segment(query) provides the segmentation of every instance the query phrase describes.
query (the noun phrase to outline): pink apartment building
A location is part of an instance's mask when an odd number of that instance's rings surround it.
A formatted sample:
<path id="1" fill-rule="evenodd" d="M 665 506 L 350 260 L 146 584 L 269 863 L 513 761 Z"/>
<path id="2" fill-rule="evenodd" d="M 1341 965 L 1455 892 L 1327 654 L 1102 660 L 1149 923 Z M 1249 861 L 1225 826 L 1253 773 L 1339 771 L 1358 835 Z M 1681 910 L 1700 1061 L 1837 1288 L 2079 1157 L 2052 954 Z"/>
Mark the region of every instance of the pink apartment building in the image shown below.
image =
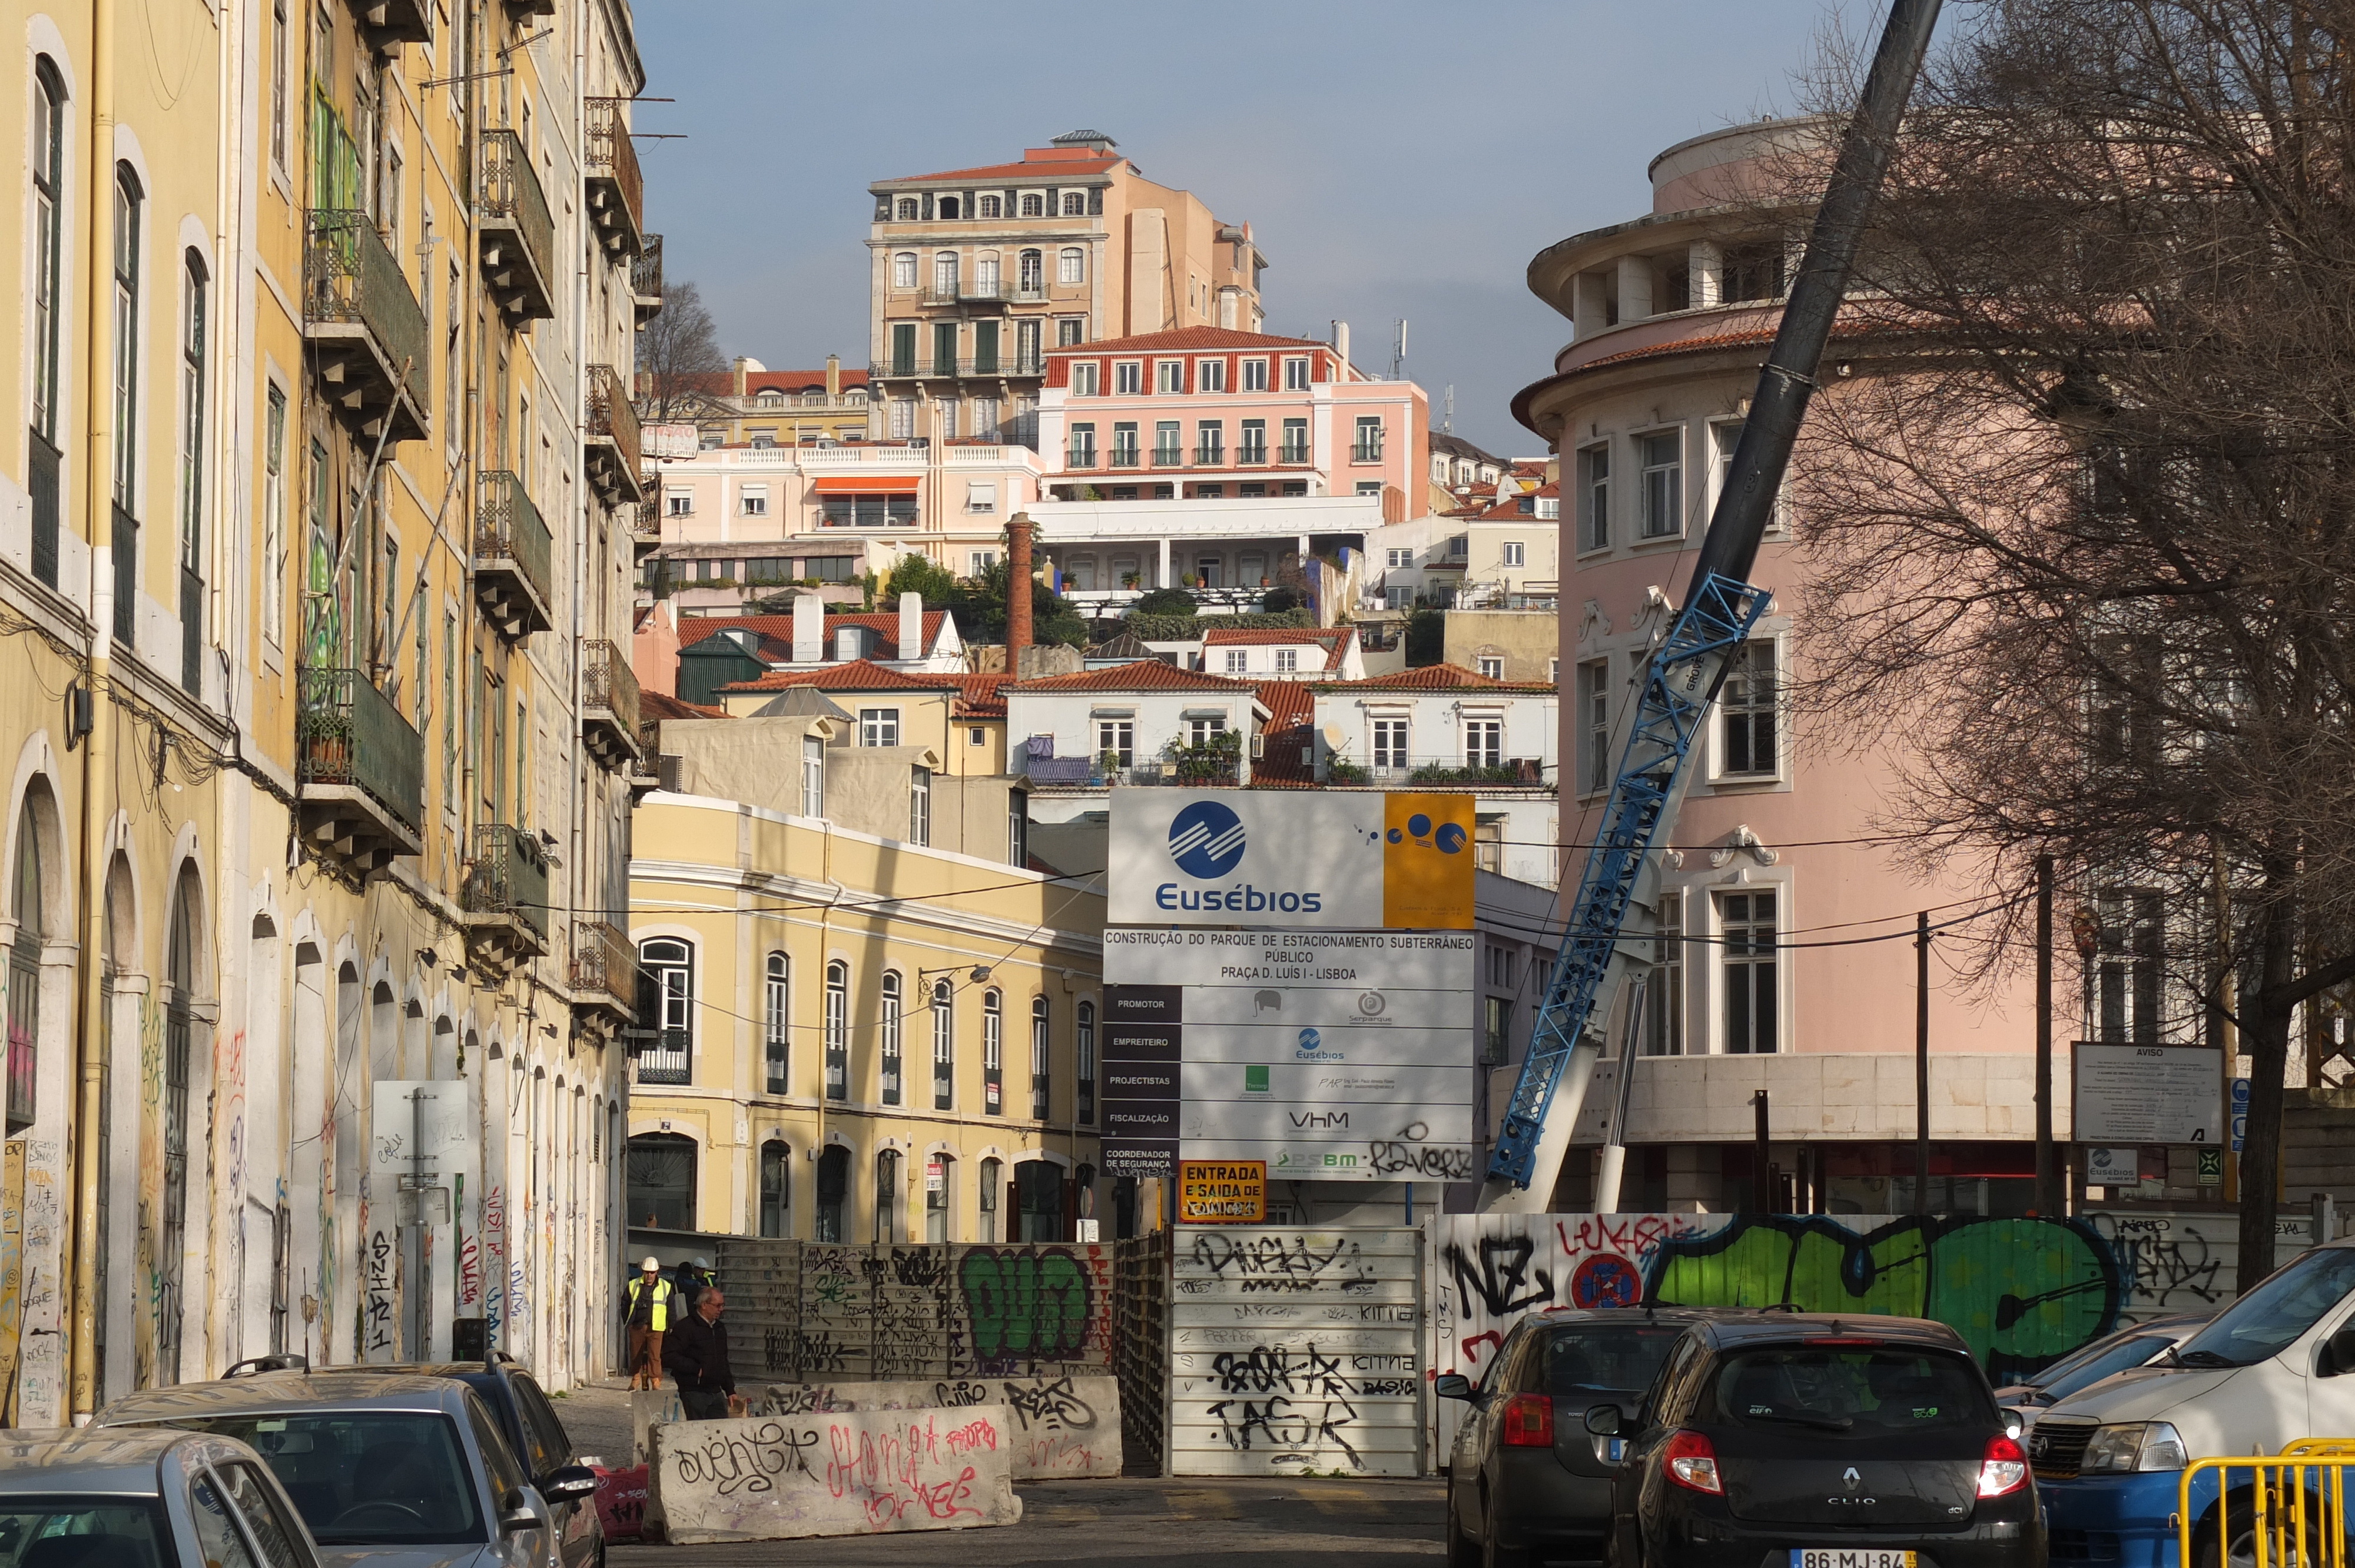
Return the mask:
<path id="1" fill-rule="evenodd" d="M 1712 717 L 1665 864 L 1646 1052 L 1635 1069 L 1625 1210 L 1732 1207 L 1751 1177 L 1752 1092 L 1766 1089 L 1785 1209 L 1901 1213 L 1912 1204 L 1916 910 L 1950 919 L 1986 891 L 1967 879 L 1918 879 L 1870 837 L 1891 779 L 1884 758 L 1853 755 L 1792 720 L 1782 697 L 1806 556 L 1785 524 L 1769 533 L 1753 580 L 1779 593 Z M 1679 599 L 1775 323 L 1795 237 L 1737 202 L 1746 173 L 1772 145 L 1805 131 L 1768 122 L 1712 133 L 1674 146 L 1652 163 L 1653 211 L 1558 242 L 1530 264 L 1531 289 L 1575 324 L 1550 375 L 1516 397 L 1515 414 L 1550 444 L 1560 460 L 1562 841 L 1576 845 L 1594 830 L 1623 740 L 1632 687 L 1669 605 Z M 2016 1214 L 2033 1202 L 2032 991 L 2026 976 L 1972 991 L 1952 979 L 1970 928 L 1933 944 L 1933 1207 Z M 1587 1152 L 1598 1143 L 1619 1065 L 1604 1064 L 1576 1134 Z M 1574 1207 L 1587 1195 L 1587 1166 L 1574 1147 L 1560 1194 Z M 2066 1018 L 2056 1088 L 2056 1128 L 2067 1139 Z"/>

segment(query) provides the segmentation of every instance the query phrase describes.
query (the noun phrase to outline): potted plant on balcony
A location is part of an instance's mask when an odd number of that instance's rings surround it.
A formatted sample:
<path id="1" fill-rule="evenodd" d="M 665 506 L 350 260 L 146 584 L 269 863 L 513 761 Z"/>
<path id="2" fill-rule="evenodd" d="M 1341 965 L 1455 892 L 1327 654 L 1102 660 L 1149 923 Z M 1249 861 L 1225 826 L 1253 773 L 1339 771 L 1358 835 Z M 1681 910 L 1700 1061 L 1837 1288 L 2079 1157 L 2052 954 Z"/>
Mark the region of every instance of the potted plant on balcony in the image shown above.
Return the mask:
<path id="1" fill-rule="evenodd" d="M 1181 575 L 1181 582 L 1183 587 L 1189 589 L 1199 587 L 1199 580 L 1196 574 L 1190 573 Z"/>
<path id="2" fill-rule="evenodd" d="M 1121 582 L 1123 588 L 1131 590 L 1138 589 L 1141 583 L 1141 576 L 1138 572 L 1132 571 L 1122 574 Z"/>
<path id="3" fill-rule="evenodd" d="M 1097 754 L 1095 778 L 1091 781 L 1097 783 L 1118 782 L 1121 770 L 1121 765 L 1118 751 L 1106 749 Z"/>
<path id="4" fill-rule="evenodd" d="M 1334 784 L 1348 785 L 1362 785 L 1368 781 L 1368 772 L 1364 767 L 1337 755 L 1328 760 L 1327 770 L 1327 781 Z"/>
<path id="5" fill-rule="evenodd" d="M 1239 784 L 1242 736 L 1240 730 L 1226 730 L 1214 733 L 1199 743 L 1182 743 L 1173 738 L 1164 747 L 1164 755 L 1174 766 L 1175 782 L 1182 785 L 1209 786 Z"/>

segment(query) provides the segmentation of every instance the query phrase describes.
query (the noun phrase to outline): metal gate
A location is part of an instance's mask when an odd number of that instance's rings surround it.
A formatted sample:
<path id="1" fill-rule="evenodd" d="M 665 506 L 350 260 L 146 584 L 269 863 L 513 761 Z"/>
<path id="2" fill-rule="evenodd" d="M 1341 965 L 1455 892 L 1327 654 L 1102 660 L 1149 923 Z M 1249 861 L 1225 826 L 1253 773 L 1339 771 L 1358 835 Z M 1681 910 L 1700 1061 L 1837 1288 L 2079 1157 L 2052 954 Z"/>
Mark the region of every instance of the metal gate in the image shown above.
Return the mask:
<path id="1" fill-rule="evenodd" d="M 1171 1470 L 1178 1476 L 1326 1474 L 1415 1476 L 1423 1471 L 1423 1240 L 1418 1228 L 1181 1227 L 1174 1234 L 1169 1315 Z"/>
<path id="2" fill-rule="evenodd" d="M 1169 1367 L 1170 1234 L 1165 1231 L 1115 1242 L 1115 1369 L 1119 1383 L 1125 1467 L 1134 1472 L 1158 1474 L 1164 1469 Z"/>

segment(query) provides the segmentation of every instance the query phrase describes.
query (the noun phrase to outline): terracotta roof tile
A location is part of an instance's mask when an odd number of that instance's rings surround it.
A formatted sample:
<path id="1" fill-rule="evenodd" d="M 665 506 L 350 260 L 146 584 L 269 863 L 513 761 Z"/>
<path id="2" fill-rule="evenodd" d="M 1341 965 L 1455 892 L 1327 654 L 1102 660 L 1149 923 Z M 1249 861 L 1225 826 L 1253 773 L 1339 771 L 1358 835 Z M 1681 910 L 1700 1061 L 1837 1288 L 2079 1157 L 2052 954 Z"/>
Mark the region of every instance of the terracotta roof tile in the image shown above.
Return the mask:
<path id="1" fill-rule="evenodd" d="M 1253 787 L 1299 789 L 1316 788 L 1313 763 L 1302 760 L 1313 747 L 1314 693 L 1301 682 L 1258 682 L 1259 698 L 1270 714 L 1263 730 L 1262 756 L 1252 764 L 1251 777 Z"/>
<path id="2" fill-rule="evenodd" d="M 987 673 L 933 677 L 955 682 L 961 694 L 955 705 L 955 716 L 962 718 L 1003 719 L 1007 712 L 1003 688 L 1013 677 L 1003 673 Z"/>
<path id="3" fill-rule="evenodd" d="M 1324 669 L 1337 670 L 1343 662 L 1350 633 L 1345 630 L 1301 628 L 1289 629 L 1212 628 L 1205 636 L 1205 646 L 1316 646 L 1324 652 Z"/>
<path id="4" fill-rule="evenodd" d="M 639 708 L 641 719 L 676 720 L 723 719 L 731 716 L 722 708 L 692 704 L 656 691 L 642 689 L 640 693 Z"/>
<path id="5" fill-rule="evenodd" d="M 1034 160 L 895 177 L 880 184 L 954 180 L 1032 180 L 1049 184 L 1061 176 L 1102 173 L 1127 161 L 1118 154 L 1110 154 L 1097 158 Z"/>
<path id="6" fill-rule="evenodd" d="M 1046 350 L 1051 357 L 1156 351 L 1280 348 L 1331 348 L 1322 342 L 1255 334 L 1223 328 L 1195 326 Z"/>
<path id="7" fill-rule="evenodd" d="M 1026 694 L 1081 692 L 1137 692 L 1156 691 L 1252 692 L 1253 683 L 1196 671 L 1180 670 L 1156 660 L 1139 660 L 1114 666 L 1070 674 L 1032 679 L 1017 683 L 1013 689 Z"/>
<path id="8" fill-rule="evenodd" d="M 1475 690 L 1508 694 L 1553 694 L 1557 688 L 1549 683 L 1511 683 L 1493 679 L 1456 665 L 1443 663 L 1412 668 L 1356 682 L 1317 683 L 1318 689 L 1423 691 Z"/>
<path id="9" fill-rule="evenodd" d="M 906 673 L 865 659 L 805 669 L 771 671 L 754 680 L 724 686 L 722 692 L 738 693 L 779 690 L 804 684 L 826 691 L 850 691 L 854 692 L 954 689 L 957 677 L 946 674 L 922 675 Z"/>
<path id="10" fill-rule="evenodd" d="M 691 647 L 729 628 L 749 629 L 762 639 L 764 646 L 773 640 L 785 649 L 783 658 L 790 659 L 794 618 L 790 615 L 683 617 L 679 624 L 680 648 Z M 877 631 L 881 639 L 874 656 L 887 660 L 903 657 L 898 647 L 899 617 L 896 611 L 826 613 L 824 623 L 826 647 L 832 649 L 836 631 L 846 625 L 866 628 Z M 922 616 L 922 634 L 927 650 L 936 644 L 948 611 L 925 610 Z M 923 649 L 904 657 L 923 657 Z"/>

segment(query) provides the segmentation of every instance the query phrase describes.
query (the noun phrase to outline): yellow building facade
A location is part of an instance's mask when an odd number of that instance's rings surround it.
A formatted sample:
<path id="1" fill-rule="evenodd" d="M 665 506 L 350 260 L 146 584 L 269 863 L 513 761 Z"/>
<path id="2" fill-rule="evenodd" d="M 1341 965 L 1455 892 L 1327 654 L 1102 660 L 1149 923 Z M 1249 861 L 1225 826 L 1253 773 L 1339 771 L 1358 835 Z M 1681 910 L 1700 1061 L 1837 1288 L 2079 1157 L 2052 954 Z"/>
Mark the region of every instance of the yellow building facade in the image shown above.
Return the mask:
<path id="1" fill-rule="evenodd" d="M 611 1359 L 602 1286 L 618 1258 L 619 1135 L 635 977 L 623 927 L 629 809 L 641 779 L 634 690 L 623 652 L 644 485 L 625 388 L 645 294 L 642 199 L 626 107 L 644 84 L 626 6 L 602 0 L 220 0 L 186 6 L 11 0 L 23 68 L 0 80 L 32 177 L 0 247 L 0 282 L 24 303 L 0 330 L 0 414 L 25 436 L 0 448 L 0 747 L 14 760 L 4 846 L 10 1086 L 0 1184 L 0 1354 L 12 1425 L 59 1425 L 130 1389 L 215 1375 L 238 1360 L 284 1350 L 333 1364 L 503 1345 L 561 1388 Z M 406 1113 L 417 1084 L 466 1108 L 437 1166 L 374 1167 L 371 1135 Z"/>

